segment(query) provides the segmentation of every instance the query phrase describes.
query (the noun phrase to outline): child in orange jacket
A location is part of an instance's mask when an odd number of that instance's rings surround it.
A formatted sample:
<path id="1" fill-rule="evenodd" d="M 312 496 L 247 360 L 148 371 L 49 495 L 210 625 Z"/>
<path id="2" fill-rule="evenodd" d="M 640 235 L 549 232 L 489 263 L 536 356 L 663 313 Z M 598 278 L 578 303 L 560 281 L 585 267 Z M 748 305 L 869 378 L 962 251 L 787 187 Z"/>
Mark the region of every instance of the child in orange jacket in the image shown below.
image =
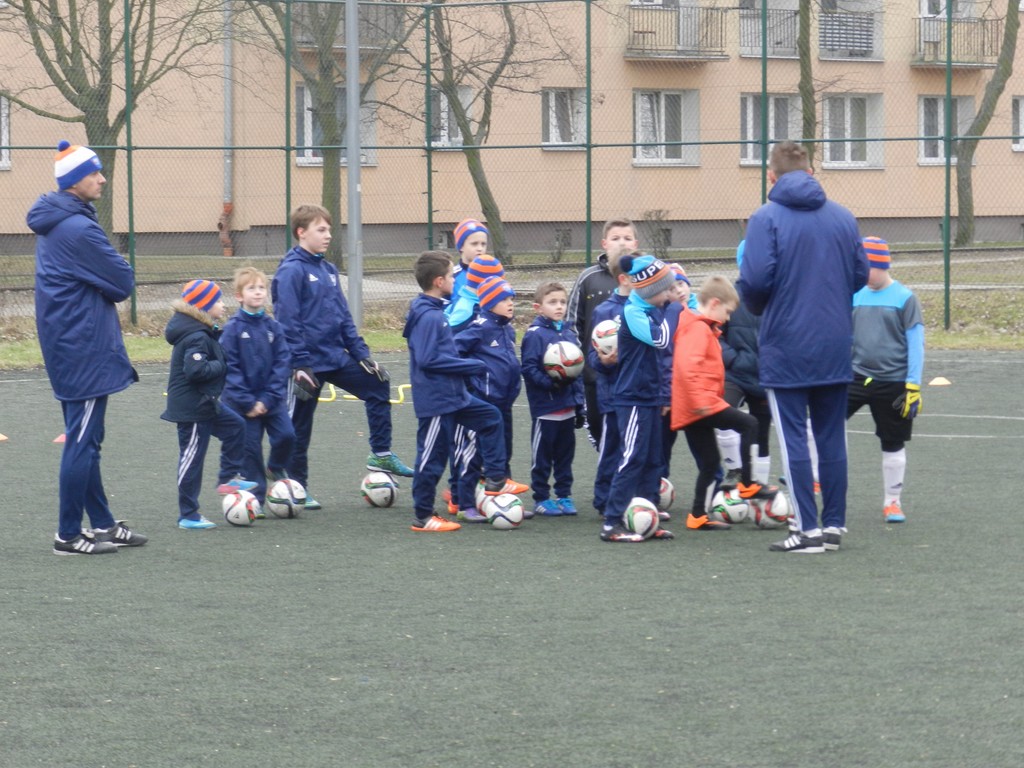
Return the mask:
<path id="1" fill-rule="evenodd" d="M 671 429 L 685 431 L 688 444 L 696 460 L 698 471 L 693 505 L 686 522 L 687 529 L 697 530 L 724 530 L 731 526 L 710 519 L 707 513 L 715 491 L 715 475 L 721 463 L 714 429 L 732 429 L 741 435 L 742 476 L 738 487 L 741 498 L 771 498 L 779 489 L 753 482 L 751 448 L 757 438 L 757 418 L 727 404 L 724 398 L 725 370 L 718 338 L 721 324 L 726 322 L 740 301 L 734 286 L 723 276 L 711 276 L 703 285 L 698 295 L 698 311 L 682 313 L 674 340 L 671 417 Z"/>

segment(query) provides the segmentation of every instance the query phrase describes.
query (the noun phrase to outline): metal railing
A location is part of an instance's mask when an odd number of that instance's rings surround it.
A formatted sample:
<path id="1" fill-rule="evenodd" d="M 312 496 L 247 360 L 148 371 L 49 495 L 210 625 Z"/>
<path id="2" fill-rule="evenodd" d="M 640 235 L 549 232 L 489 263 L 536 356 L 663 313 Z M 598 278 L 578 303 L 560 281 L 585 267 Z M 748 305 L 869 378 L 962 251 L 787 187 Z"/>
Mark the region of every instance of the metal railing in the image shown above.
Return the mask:
<path id="1" fill-rule="evenodd" d="M 951 36 L 948 35 L 946 18 L 922 17 L 916 20 L 916 62 L 924 64 L 945 65 L 947 57 L 953 66 L 994 67 L 997 61 L 1002 40 L 1004 19 L 975 18 L 953 19 L 951 29 Z"/>
<path id="2" fill-rule="evenodd" d="M 740 49 L 741 56 L 760 56 L 764 47 L 768 57 L 796 57 L 799 22 L 797 10 L 767 10 L 767 35 L 766 46 L 762 46 L 762 11 L 758 9 L 740 9 L 739 27 Z"/>
<path id="3" fill-rule="evenodd" d="M 726 22 L 728 9 L 718 8 L 644 6 L 629 6 L 629 38 L 625 55 L 633 57 L 644 57 L 692 59 L 725 59 Z"/>

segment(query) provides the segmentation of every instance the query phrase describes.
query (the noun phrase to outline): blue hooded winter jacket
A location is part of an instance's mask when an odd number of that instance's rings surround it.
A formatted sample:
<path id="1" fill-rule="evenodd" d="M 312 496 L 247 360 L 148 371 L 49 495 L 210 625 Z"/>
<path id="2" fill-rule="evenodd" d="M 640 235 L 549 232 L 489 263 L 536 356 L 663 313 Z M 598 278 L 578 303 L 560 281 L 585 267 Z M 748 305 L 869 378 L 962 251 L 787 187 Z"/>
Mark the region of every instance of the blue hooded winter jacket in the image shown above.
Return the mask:
<path id="1" fill-rule="evenodd" d="M 852 296 L 867 282 L 868 266 L 856 220 L 850 211 L 827 198 L 819 182 L 806 171 L 793 171 L 780 176 L 769 194 L 769 202 L 753 213 L 747 226 L 745 250 L 737 287 L 745 305 L 753 314 L 762 316 L 759 338 L 760 383 L 767 388 L 798 388 L 845 383 L 852 380 Z"/>
<path id="2" fill-rule="evenodd" d="M 27 215 L 27 224 L 36 235 L 35 304 L 38 338 L 55 397 L 62 401 L 86 400 L 111 394 L 127 388 L 137 377 L 129 361 L 123 340 L 116 305 L 130 296 L 134 285 L 134 272 L 126 260 L 113 248 L 98 221 L 94 207 L 71 193 L 64 191 L 44 194 L 32 205 Z"/>
<path id="3" fill-rule="evenodd" d="M 227 376 L 221 400 L 243 413 L 250 411 L 257 402 L 262 402 L 269 413 L 287 404 L 287 391 L 291 372 L 289 351 L 281 325 L 268 313 L 252 314 L 240 308 L 226 325 L 220 339 L 227 365 Z"/>

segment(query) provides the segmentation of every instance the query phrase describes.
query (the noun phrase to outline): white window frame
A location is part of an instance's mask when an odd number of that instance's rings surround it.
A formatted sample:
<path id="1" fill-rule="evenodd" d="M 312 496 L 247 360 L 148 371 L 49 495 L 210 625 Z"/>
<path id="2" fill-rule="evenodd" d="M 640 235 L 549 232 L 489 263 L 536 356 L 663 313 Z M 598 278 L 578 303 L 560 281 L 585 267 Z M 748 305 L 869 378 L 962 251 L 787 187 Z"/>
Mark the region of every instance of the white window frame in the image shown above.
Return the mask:
<path id="1" fill-rule="evenodd" d="M 10 170 L 12 166 L 10 146 L 10 107 L 9 100 L 4 97 L 0 97 L 0 170 Z M 0 7 L 5 4 L 0 3 Z"/>
<path id="2" fill-rule="evenodd" d="M 579 145 L 585 142 L 586 120 L 586 107 L 585 90 L 580 88 L 548 88 L 541 91 L 542 119 L 542 145 L 547 149 L 583 149 Z"/>
<path id="3" fill-rule="evenodd" d="M 296 164 L 300 166 L 323 166 L 322 151 L 315 149 L 318 129 L 314 122 L 311 106 L 311 93 L 304 83 L 295 85 L 296 134 L 295 139 L 296 146 L 304 148 L 296 149 Z M 372 103 L 372 86 L 364 101 L 360 106 L 360 126 L 361 166 L 376 165 L 376 136 L 375 111 Z M 335 104 L 339 120 L 344 120 L 346 108 L 345 86 L 339 85 L 335 89 Z M 344 166 L 348 164 L 347 152 L 344 145 L 346 133 L 342 134 L 342 153 L 340 165 Z"/>
<path id="4" fill-rule="evenodd" d="M 633 138 L 634 147 L 633 162 L 635 166 L 699 165 L 699 146 L 695 144 L 681 144 L 665 145 L 669 142 L 695 142 L 699 140 L 699 92 L 694 90 L 653 90 L 643 89 L 634 91 L 633 98 L 634 107 Z"/>
<path id="5" fill-rule="evenodd" d="M 769 141 L 768 152 L 777 141 L 792 140 L 799 140 L 802 128 L 799 97 L 793 94 L 777 94 L 767 93 L 768 107 Z M 740 135 L 743 142 L 740 146 L 740 165 L 762 165 L 761 155 L 762 145 L 748 142 L 755 142 L 761 139 L 761 103 L 762 94 L 758 93 L 740 94 Z M 785 115 L 779 114 L 785 105 Z"/>
<path id="6" fill-rule="evenodd" d="M 918 127 L 920 136 L 941 136 L 944 130 L 945 120 L 944 108 L 946 99 L 942 96 L 932 96 L 920 95 L 919 99 L 918 114 Z M 953 96 L 952 101 L 954 112 L 953 117 L 956 124 L 955 131 L 956 135 L 963 135 L 974 117 L 974 96 Z M 944 142 L 939 139 L 921 139 L 918 143 L 918 164 L 923 165 L 940 165 L 945 163 Z M 955 155 L 950 161 L 956 162 Z"/>
<path id="7" fill-rule="evenodd" d="M 432 102 L 430 133 L 431 137 L 430 147 L 435 148 L 457 148 L 463 146 L 464 140 L 447 96 L 439 89 L 431 87 L 430 91 Z M 472 122 L 472 105 L 476 94 L 471 86 L 457 85 L 460 102 Z"/>
<path id="8" fill-rule="evenodd" d="M 1024 152 L 1024 96 L 1012 96 L 1012 102 L 1011 129 L 1013 138 L 1011 145 L 1012 150 L 1016 152 Z"/>
<path id="9" fill-rule="evenodd" d="M 822 136 L 826 139 L 843 139 L 843 141 L 828 141 L 823 143 L 821 155 L 822 167 L 831 169 L 854 168 L 878 168 L 884 166 L 884 144 L 880 141 L 870 141 L 866 139 L 881 139 L 883 132 L 882 94 L 859 94 L 827 94 L 823 102 Z"/>

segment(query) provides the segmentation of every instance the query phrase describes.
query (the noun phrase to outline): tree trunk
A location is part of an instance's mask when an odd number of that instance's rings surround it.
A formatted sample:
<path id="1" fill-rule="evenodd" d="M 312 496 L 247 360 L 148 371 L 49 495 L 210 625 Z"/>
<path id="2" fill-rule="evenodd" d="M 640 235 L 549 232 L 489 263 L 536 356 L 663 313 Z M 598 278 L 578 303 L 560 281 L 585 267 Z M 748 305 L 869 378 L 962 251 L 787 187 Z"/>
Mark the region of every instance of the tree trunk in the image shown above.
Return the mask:
<path id="1" fill-rule="evenodd" d="M 86 127 L 87 141 L 89 146 L 94 149 L 103 167 L 102 174 L 107 179 L 102 195 L 95 203 L 99 224 L 107 234 L 111 241 L 116 243 L 113 226 L 113 214 L 114 196 L 116 185 L 116 167 L 118 150 L 111 148 L 117 145 L 117 138 L 115 129 L 106 125 L 92 126 L 87 122 Z"/>
<path id="2" fill-rule="evenodd" d="M 495 256 L 504 265 L 511 264 L 511 257 L 508 251 L 500 209 L 489 185 L 483 165 L 481 153 L 478 148 L 471 146 L 465 146 L 464 150 L 467 166 L 475 188 L 481 207 L 481 212 L 489 232 L 489 244 L 491 255 Z"/>
<path id="3" fill-rule="evenodd" d="M 967 131 L 967 136 L 980 137 L 985 133 L 994 114 L 999 100 L 1012 73 L 1020 24 L 1019 12 L 1021 0 L 1009 0 L 1002 43 L 994 74 L 987 84 L 979 110 Z M 975 215 L 973 195 L 972 168 L 979 138 L 969 138 L 956 141 L 957 215 L 955 245 L 961 246 L 973 243 L 975 232 Z"/>
<path id="4" fill-rule="evenodd" d="M 801 98 L 803 142 L 806 148 L 810 166 L 815 166 L 815 155 L 817 144 L 814 140 L 817 136 L 816 101 L 813 74 L 811 50 L 811 17 L 810 0 L 800 0 L 798 14 L 799 21 L 797 46 L 800 71 L 798 90 Z M 768 109 L 766 104 L 763 108 Z"/>

